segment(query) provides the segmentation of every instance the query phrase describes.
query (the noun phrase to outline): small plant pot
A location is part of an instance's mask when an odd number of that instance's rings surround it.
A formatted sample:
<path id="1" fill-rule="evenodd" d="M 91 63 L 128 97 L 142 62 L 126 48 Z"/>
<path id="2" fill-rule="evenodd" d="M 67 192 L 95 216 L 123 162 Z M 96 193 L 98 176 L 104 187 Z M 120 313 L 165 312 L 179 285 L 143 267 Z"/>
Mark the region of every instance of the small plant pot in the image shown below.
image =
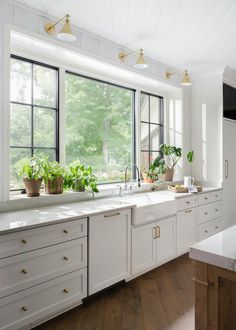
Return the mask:
<path id="1" fill-rule="evenodd" d="M 174 172 L 174 168 L 170 168 L 172 169 L 167 169 L 164 174 L 163 176 L 163 180 L 166 181 L 173 181 Z"/>
<path id="2" fill-rule="evenodd" d="M 148 176 L 147 172 L 142 172 L 142 176 L 145 183 L 154 183 L 155 181 L 155 180 L 149 177 Z"/>
<path id="3" fill-rule="evenodd" d="M 84 192 L 85 190 L 85 189 L 84 185 L 83 185 L 81 180 L 74 180 L 73 189 L 74 192 Z"/>
<path id="4" fill-rule="evenodd" d="M 30 179 L 24 178 L 23 181 L 26 189 L 26 193 L 28 197 L 36 197 L 40 195 L 40 190 L 42 182 L 42 179 L 34 180 L 36 179 Z"/>
<path id="5" fill-rule="evenodd" d="M 49 181 L 45 182 L 45 193 L 48 194 L 61 194 L 63 191 L 63 179 L 62 177 L 58 177 L 58 178 L 51 180 L 47 180 Z"/>

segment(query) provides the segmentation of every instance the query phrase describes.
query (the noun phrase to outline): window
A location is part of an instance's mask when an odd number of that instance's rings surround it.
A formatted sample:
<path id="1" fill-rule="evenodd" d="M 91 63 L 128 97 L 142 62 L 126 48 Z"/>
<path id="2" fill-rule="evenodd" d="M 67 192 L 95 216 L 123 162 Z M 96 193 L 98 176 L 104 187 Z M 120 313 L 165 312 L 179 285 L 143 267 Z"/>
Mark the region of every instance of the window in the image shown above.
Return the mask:
<path id="1" fill-rule="evenodd" d="M 159 147 L 163 142 L 163 98 L 161 97 L 142 92 L 140 98 L 141 133 L 141 147 L 140 168 L 141 170 L 148 169 L 150 164 L 160 153 Z"/>
<path id="2" fill-rule="evenodd" d="M 127 164 L 134 160 L 134 92 L 133 90 L 67 72 L 66 75 L 65 88 L 65 144 L 66 150 L 65 158 L 67 164 L 77 159 L 86 164 L 92 166 L 99 182 L 116 182 L 124 179 L 124 171 Z"/>
<path id="3" fill-rule="evenodd" d="M 10 190 L 22 188 L 21 180 L 18 179 L 16 165 L 19 160 L 35 155 L 40 156 L 48 156 L 52 159 L 59 160 L 58 147 L 58 69 L 56 68 L 47 66 L 43 64 L 12 56 L 11 59 L 11 77 L 10 110 L 10 123 L 11 127 L 10 132 Z"/>

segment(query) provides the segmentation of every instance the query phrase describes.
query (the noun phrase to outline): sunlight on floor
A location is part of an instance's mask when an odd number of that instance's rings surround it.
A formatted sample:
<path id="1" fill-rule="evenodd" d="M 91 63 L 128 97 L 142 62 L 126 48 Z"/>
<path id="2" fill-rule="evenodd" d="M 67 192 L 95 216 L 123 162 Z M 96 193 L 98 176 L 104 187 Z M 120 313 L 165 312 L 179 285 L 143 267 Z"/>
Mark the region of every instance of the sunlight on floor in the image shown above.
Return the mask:
<path id="1" fill-rule="evenodd" d="M 168 326 L 167 330 L 194 330 L 194 306 L 192 306 L 192 308 L 188 310 L 184 314 L 179 316 L 170 326 Z"/>

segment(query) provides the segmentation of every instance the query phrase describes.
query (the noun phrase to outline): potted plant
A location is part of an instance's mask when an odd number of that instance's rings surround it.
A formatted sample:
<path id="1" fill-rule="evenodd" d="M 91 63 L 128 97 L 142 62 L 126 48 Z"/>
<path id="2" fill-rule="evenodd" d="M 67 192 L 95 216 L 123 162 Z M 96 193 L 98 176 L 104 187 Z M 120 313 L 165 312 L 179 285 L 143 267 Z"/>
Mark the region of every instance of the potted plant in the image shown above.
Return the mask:
<path id="1" fill-rule="evenodd" d="M 164 173 L 164 167 L 165 163 L 164 159 L 159 156 L 155 158 L 152 164 L 149 165 L 149 167 L 148 171 L 142 172 L 142 175 L 144 179 L 144 182 L 149 183 L 154 183 L 158 178 L 158 176 Z"/>
<path id="2" fill-rule="evenodd" d="M 96 176 L 93 174 L 91 166 L 86 167 L 86 166 L 82 164 L 78 161 L 73 161 L 69 166 L 65 177 L 65 181 L 64 186 L 67 188 L 72 188 L 73 191 L 80 192 L 87 191 L 98 192 Z"/>
<path id="3" fill-rule="evenodd" d="M 44 160 L 43 165 L 43 177 L 45 189 L 45 193 L 50 194 L 61 194 L 63 191 L 63 184 L 65 172 L 65 168 L 56 161 L 49 162 L 48 158 Z"/>
<path id="4" fill-rule="evenodd" d="M 40 187 L 41 189 L 43 171 L 42 164 L 42 160 L 39 159 L 35 157 L 31 157 L 33 158 L 26 158 L 19 161 L 16 166 L 18 169 L 18 175 L 20 175 L 23 179 L 24 184 L 26 189 L 26 192 L 28 197 L 35 197 L 40 195 Z"/>
<path id="5" fill-rule="evenodd" d="M 174 172 L 174 168 L 180 159 L 182 155 L 182 150 L 180 147 L 178 148 L 174 146 L 163 144 L 160 146 L 160 150 L 163 155 L 165 158 L 164 173 L 163 177 L 164 181 L 172 181 L 173 179 Z"/>

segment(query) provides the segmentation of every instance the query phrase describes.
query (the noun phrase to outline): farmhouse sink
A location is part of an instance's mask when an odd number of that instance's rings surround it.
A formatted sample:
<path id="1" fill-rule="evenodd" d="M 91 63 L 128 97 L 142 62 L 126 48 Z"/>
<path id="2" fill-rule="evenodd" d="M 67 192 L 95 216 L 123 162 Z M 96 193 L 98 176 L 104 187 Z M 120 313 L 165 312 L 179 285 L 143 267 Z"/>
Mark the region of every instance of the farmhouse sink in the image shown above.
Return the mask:
<path id="1" fill-rule="evenodd" d="M 132 225 L 140 225 L 149 222 L 167 217 L 176 214 L 176 201 L 174 197 L 170 192 L 162 191 L 157 192 L 139 193 L 134 195 L 119 197 L 127 203 L 134 204 L 137 206 L 133 208 L 132 215 Z"/>

